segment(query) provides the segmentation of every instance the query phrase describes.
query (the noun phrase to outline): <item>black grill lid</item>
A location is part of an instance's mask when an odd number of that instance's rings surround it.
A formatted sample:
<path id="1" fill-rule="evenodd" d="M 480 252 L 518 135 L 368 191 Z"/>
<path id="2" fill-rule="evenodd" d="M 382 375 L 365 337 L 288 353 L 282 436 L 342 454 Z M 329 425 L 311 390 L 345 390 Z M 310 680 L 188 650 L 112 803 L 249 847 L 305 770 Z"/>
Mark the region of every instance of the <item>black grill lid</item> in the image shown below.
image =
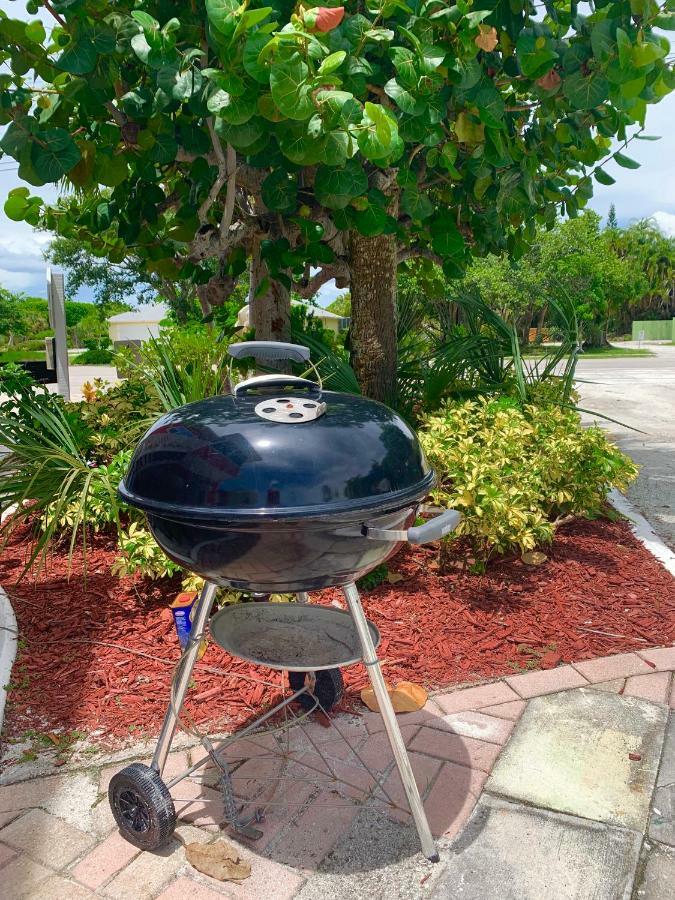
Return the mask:
<path id="1" fill-rule="evenodd" d="M 215 397 L 183 406 L 157 420 L 139 443 L 119 492 L 124 501 L 149 512 L 173 518 L 232 523 L 264 517 L 283 518 L 320 517 L 363 511 L 388 511 L 421 499 L 433 485 L 434 478 L 413 431 L 390 408 L 366 398 L 342 393 L 294 390 L 289 394 L 271 388 L 267 392 L 251 391 L 237 397 L 229 395 Z M 254 411 L 263 399 L 281 395 L 298 399 L 309 398 L 326 404 L 325 412 L 313 421 L 268 421 Z"/>

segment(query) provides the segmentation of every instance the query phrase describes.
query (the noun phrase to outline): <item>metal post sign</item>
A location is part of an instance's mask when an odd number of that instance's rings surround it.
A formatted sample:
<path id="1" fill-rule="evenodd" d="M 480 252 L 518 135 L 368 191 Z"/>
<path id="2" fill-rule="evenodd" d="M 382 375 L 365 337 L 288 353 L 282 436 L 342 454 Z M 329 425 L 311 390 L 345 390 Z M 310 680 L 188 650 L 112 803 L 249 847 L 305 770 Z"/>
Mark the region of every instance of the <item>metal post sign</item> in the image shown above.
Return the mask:
<path id="1" fill-rule="evenodd" d="M 50 325 L 54 332 L 55 350 L 55 363 L 58 393 L 66 399 L 70 400 L 70 393 L 65 310 L 64 277 L 62 273 L 53 273 L 50 266 L 47 270 L 48 304 Z"/>

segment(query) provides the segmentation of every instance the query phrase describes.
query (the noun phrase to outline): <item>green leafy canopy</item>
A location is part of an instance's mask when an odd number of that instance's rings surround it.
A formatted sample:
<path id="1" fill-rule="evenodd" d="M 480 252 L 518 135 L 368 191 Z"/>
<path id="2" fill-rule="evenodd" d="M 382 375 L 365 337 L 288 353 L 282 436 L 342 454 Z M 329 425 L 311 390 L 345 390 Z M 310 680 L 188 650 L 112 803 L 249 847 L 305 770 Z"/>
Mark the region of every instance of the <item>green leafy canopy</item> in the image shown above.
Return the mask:
<path id="1" fill-rule="evenodd" d="M 652 0 L 605 0 L 582 16 L 565 0 L 547 0 L 544 10 L 525 0 L 460 0 L 452 6 L 433 0 L 382 0 L 329 8 L 214 0 L 188 7 L 176 0 L 61 0 L 53 5 L 31 0 L 32 13 L 42 6 L 54 19 L 49 32 L 39 23 L 0 15 L 0 125 L 6 125 L 0 149 L 19 163 L 19 177 L 30 186 L 62 182 L 78 190 L 54 210 L 22 190 L 7 198 L 6 215 L 46 226 L 70 238 L 86 240 L 103 257 L 118 261 L 130 250 L 153 272 L 196 283 L 236 278 L 241 262 L 264 238 L 276 246 L 267 255 L 269 274 L 290 284 L 305 276 L 309 266 L 332 265 L 340 249 L 333 236 L 353 229 L 367 235 L 394 234 L 402 252 L 434 255 L 451 275 L 461 275 L 472 256 L 507 250 L 514 258 L 524 253 L 538 225 L 551 228 L 559 211 L 574 217 L 590 199 L 593 179 L 605 185 L 613 179 L 602 167 L 616 138 L 624 143 L 644 122 L 648 105 L 663 98 L 675 85 L 667 40 L 654 27 L 673 28 L 671 9 Z M 628 169 L 638 164 L 621 151 L 613 159 Z M 285 226 L 270 230 L 270 214 L 284 217 Z"/>

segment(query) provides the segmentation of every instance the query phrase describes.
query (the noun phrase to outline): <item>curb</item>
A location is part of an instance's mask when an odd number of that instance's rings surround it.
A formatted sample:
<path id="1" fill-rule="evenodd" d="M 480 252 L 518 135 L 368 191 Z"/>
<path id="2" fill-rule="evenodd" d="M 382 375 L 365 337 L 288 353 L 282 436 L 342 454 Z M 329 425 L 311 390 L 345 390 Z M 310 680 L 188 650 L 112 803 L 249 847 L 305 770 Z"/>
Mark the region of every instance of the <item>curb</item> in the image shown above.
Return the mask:
<path id="1" fill-rule="evenodd" d="M 675 554 L 655 532 L 648 520 L 635 508 L 628 498 L 616 489 L 612 489 L 609 493 L 608 498 L 613 507 L 630 521 L 632 530 L 635 536 L 645 547 L 664 567 L 669 573 L 675 577 Z"/>
<path id="2" fill-rule="evenodd" d="M 11 671 L 16 655 L 18 644 L 18 628 L 13 609 L 5 592 L 0 585 L 0 733 L 2 729 L 7 693 L 7 688 L 11 675 Z"/>

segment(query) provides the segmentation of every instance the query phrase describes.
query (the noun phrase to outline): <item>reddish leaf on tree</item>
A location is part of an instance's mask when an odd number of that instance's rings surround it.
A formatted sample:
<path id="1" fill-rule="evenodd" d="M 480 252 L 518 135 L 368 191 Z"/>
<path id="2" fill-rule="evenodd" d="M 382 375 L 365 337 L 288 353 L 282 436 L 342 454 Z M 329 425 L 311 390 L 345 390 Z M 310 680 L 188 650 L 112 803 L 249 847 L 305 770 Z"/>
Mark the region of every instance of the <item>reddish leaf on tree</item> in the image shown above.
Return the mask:
<path id="1" fill-rule="evenodd" d="M 343 21 L 345 10 L 341 5 L 340 7 L 318 7 L 307 10 L 304 16 L 304 21 L 306 26 L 310 32 L 319 32 L 326 33 L 337 27 Z"/>
<path id="2" fill-rule="evenodd" d="M 536 80 L 536 84 L 544 90 L 554 90 L 561 84 L 561 76 L 553 68 L 550 71 Z"/>
<path id="3" fill-rule="evenodd" d="M 498 43 L 498 38 L 496 28 L 481 24 L 480 26 L 479 24 L 480 34 L 473 40 L 477 47 L 487 52 L 494 50 Z"/>

